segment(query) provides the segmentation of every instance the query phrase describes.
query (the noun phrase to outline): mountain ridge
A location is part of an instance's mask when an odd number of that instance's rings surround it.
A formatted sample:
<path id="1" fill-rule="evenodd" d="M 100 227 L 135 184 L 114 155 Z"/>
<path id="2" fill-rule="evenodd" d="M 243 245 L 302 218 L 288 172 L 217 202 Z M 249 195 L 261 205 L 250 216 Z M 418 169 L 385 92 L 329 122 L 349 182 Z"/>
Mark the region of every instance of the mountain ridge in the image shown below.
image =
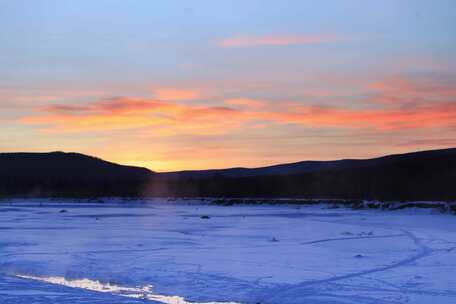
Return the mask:
<path id="1" fill-rule="evenodd" d="M 227 177 L 238 177 L 236 176 L 231 176 L 230 172 L 251 171 L 251 172 L 256 171 L 259 173 L 245 175 L 245 177 L 250 176 L 255 176 L 264 174 L 268 175 L 277 174 L 285 174 L 307 172 L 325 169 L 341 169 L 348 166 L 357 164 L 360 165 L 377 162 L 383 162 L 405 157 L 416 156 L 416 155 L 445 154 L 455 152 L 456 154 L 456 148 L 449 148 L 445 149 L 425 150 L 402 153 L 392 154 L 371 158 L 361 159 L 349 158 L 334 160 L 319 161 L 317 160 L 310 160 L 272 165 L 257 167 L 237 167 L 218 169 L 186 170 L 158 173 L 170 177 L 204 177 L 204 175 L 214 175 L 221 174 Z M 282 168 L 289 168 L 294 167 L 295 168 L 294 172 L 287 171 L 283 172 L 277 172 Z M 223 174 L 224 172 L 228 172 L 228 174 Z"/>
<path id="2" fill-rule="evenodd" d="M 330 161 L 306 161 L 255 168 L 236 168 L 158 173 L 142 167 L 126 166 L 107 161 L 91 156 L 72 152 L 26 153 L 0 153 L 0 196 L 62 196 L 69 197 L 124 196 L 219 197 L 281 197 L 398 200 L 456 200 L 456 148 L 429 150 L 389 155 L 368 159 L 346 159 Z"/>

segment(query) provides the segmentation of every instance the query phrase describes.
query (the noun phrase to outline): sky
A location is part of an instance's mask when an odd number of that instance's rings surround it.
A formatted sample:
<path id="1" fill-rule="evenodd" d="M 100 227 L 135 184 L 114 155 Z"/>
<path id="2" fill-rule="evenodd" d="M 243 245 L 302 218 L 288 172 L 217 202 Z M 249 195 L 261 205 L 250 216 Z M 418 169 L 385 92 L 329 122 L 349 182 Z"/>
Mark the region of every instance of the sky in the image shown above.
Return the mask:
<path id="1" fill-rule="evenodd" d="M 72 151 L 93 155 L 114 162 L 147 167 L 155 171 L 236 167 L 253 167 L 312 159 L 368 158 L 388 154 L 456 146 L 456 0 L 391 0 L 377 1 L 355 0 L 334 1 L 202 0 L 187 1 L 53 0 L 0 0 L 0 152 L 23 152 Z"/>

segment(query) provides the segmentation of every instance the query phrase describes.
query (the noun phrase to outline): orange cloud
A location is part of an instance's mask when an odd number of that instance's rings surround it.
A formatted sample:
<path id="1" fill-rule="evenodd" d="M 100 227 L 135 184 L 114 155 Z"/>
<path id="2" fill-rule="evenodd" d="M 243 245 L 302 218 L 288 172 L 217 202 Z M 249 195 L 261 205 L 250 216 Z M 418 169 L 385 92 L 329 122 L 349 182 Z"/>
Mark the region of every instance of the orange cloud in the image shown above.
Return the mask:
<path id="1" fill-rule="evenodd" d="M 65 131 L 74 131 L 78 132 L 95 131 L 125 130 L 139 128 L 153 128 L 154 134 L 175 134 L 188 132 L 192 134 L 211 134 L 223 132 L 239 124 L 243 119 L 243 113 L 227 107 L 217 107 L 194 105 L 187 105 L 173 102 L 123 97 L 102 100 L 83 106 L 53 105 L 43 109 L 44 114 L 25 117 L 19 120 L 23 123 L 45 126 L 47 130 L 60 132 Z"/>
<path id="2" fill-rule="evenodd" d="M 314 128 L 347 128 L 383 130 L 391 130 L 437 128 L 456 127 L 456 91 L 450 79 L 410 78 L 393 77 L 369 85 L 368 88 L 376 94 L 367 103 L 371 108 L 356 108 L 352 102 L 352 107 L 311 105 L 295 102 L 274 102 L 245 98 L 233 98 L 224 100 L 216 106 L 182 102 L 198 96 L 199 92 L 192 90 L 188 91 L 174 90 L 158 92 L 162 99 L 151 99 L 139 97 L 118 97 L 100 100 L 85 104 L 56 104 L 42 108 L 36 113 L 20 119 L 22 123 L 41 126 L 46 130 L 57 132 L 80 132 L 143 129 L 143 133 L 159 135 L 188 134 L 192 135 L 207 134 L 225 134 L 243 127 L 266 126 L 272 124 L 284 124 L 301 125 Z"/>
<path id="3" fill-rule="evenodd" d="M 332 42 L 341 40 L 341 38 L 337 36 L 333 35 L 278 35 L 274 36 L 236 36 L 224 39 L 217 44 L 222 47 L 245 47 L 268 46 L 275 46 L 313 44 L 318 44 Z"/>
<path id="4" fill-rule="evenodd" d="M 55 105 L 48 107 L 40 114 L 22 118 L 20 122 L 28 124 L 41 125 L 52 131 L 74 131 L 78 132 L 124 130 L 143 128 L 152 134 L 157 135 L 188 134 L 194 135 L 201 134 L 220 134 L 227 133 L 253 122 L 263 122 L 302 125 L 315 128 L 330 127 L 357 128 L 369 128 L 379 130 L 392 130 L 434 128 L 456 126 L 456 103 L 441 103 L 433 105 L 423 105 L 415 107 L 396 108 L 357 109 L 301 105 L 300 104 L 274 105 L 273 109 L 269 106 L 257 103 L 249 99 L 236 99 L 226 101 L 227 106 L 214 106 L 192 105 L 173 102 L 121 97 L 102 100 L 82 106 Z M 239 108 L 229 107 L 236 104 L 248 106 Z"/>

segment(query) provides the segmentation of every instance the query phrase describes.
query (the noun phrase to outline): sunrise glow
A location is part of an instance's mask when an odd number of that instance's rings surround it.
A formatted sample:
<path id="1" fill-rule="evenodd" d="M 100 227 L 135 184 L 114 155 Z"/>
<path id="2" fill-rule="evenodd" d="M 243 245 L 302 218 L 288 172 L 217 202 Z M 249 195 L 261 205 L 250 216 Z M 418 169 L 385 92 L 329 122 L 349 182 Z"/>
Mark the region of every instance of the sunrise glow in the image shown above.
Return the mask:
<path id="1" fill-rule="evenodd" d="M 314 3 L 298 1 L 265 5 L 243 1 L 212 2 L 204 1 L 194 3 L 141 1 L 131 5 L 125 2 L 112 2 L 107 6 L 93 1 L 81 1 L 78 6 L 79 13 L 63 2 L 34 1 L 0 4 L 2 48 L 0 79 L 0 147 L 2 151 L 78 151 L 121 163 L 145 166 L 156 171 L 214 168 L 237 166 L 249 167 L 311 159 L 363 158 L 392 153 L 454 146 L 456 142 L 456 121 L 455 10 L 453 1 L 418 2 L 410 9 L 407 1 L 383 1 L 364 3 L 353 1 Z"/>

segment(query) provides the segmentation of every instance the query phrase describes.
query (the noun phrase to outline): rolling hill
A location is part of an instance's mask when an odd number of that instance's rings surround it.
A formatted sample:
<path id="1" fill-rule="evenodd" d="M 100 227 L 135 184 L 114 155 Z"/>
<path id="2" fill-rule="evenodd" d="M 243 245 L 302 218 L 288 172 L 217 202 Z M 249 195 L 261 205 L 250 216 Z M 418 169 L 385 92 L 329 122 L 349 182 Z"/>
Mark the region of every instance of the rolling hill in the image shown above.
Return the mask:
<path id="1" fill-rule="evenodd" d="M 74 197 L 111 196 L 177 196 L 200 197 L 204 196 L 219 197 L 289 197 L 312 198 L 363 199 L 396 200 L 456 200 L 456 148 L 407 153 L 362 160 L 350 159 L 331 161 L 307 161 L 257 168 L 233 168 L 227 169 L 157 173 L 144 168 L 120 165 L 82 154 L 57 152 L 45 153 L 0 153 L 0 196 L 67 196 Z"/>
<path id="2" fill-rule="evenodd" d="M 153 172 L 144 168 L 120 165 L 82 154 L 76 153 L 51 152 L 49 153 L 0 153 L 0 194 L 4 195 L 27 196 L 78 196 L 117 195 L 137 195 L 140 188 L 146 183 Z"/>

